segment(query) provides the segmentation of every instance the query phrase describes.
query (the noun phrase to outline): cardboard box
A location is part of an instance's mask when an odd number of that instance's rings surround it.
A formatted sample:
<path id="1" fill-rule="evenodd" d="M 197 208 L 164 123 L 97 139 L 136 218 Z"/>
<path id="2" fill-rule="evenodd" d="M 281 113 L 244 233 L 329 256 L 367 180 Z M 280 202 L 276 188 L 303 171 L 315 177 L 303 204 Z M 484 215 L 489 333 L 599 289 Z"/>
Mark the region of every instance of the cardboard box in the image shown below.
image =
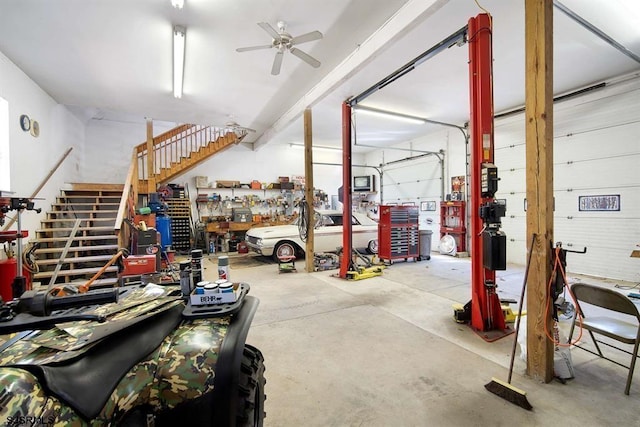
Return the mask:
<path id="1" fill-rule="evenodd" d="M 156 214 L 154 213 L 149 213 L 151 214 L 142 215 L 138 214 L 134 215 L 133 223 L 137 226 L 139 225 L 141 221 L 144 221 L 147 227 L 151 228 L 155 228 L 156 226 Z"/>
<path id="2" fill-rule="evenodd" d="M 217 186 L 217 188 L 239 188 L 240 186 L 240 181 L 232 181 L 222 180 L 218 180 L 217 182 L 216 180 Z"/>
<path id="3" fill-rule="evenodd" d="M 209 186 L 208 176 L 196 176 L 195 179 L 197 188 L 208 188 Z"/>

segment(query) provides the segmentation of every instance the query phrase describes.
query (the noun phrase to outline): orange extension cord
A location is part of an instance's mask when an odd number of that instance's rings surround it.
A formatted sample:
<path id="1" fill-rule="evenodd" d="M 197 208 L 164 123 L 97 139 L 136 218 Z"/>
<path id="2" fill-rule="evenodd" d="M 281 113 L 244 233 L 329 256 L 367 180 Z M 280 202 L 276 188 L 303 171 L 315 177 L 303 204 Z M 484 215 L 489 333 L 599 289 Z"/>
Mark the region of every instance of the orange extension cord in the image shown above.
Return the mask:
<path id="1" fill-rule="evenodd" d="M 555 251 L 555 257 L 553 270 L 549 280 L 547 288 L 550 289 L 552 281 L 559 270 L 562 275 L 563 280 L 575 305 L 575 314 L 578 318 L 579 326 L 579 333 L 577 338 L 574 342 L 564 343 L 560 342 L 559 337 L 552 336 L 549 331 L 548 321 L 545 321 L 544 326 L 546 336 L 558 347 L 570 347 L 580 341 L 583 331 L 582 323 L 583 319 L 578 305 L 576 299 L 568 285 L 565 272 L 562 266 L 559 255 L 561 248 L 556 246 Z M 546 310 L 545 312 L 549 313 L 549 307 L 551 303 L 551 293 L 550 291 L 547 298 Z M 554 329 L 557 330 L 557 321 L 554 320 Z"/>

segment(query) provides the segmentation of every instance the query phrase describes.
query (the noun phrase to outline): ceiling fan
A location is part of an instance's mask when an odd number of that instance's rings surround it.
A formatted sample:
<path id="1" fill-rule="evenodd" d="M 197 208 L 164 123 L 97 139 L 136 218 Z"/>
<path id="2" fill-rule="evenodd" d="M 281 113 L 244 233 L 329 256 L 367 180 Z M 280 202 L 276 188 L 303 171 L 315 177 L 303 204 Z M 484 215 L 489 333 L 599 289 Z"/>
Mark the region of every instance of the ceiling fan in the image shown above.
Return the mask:
<path id="1" fill-rule="evenodd" d="M 239 48 L 236 49 L 237 52 L 243 52 L 263 49 L 276 48 L 277 50 L 272 67 L 271 75 L 279 75 L 285 50 L 287 50 L 313 67 L 318 68 L 321 62 L 294 46 L 299 44 L 317 40 L 323 37 L 321 31 L 314 31 L 295 37 L 286 32 L 286 23 L 280 20 L 277 24 L 279 31 L 276 31 L 269 23 L 263 22 L 257 24 L 273 37 L 272 44 Z"/>
<path id="2" fill-rule="evenodd" d="M 241 126 L 235 121 L 230 121 L 226 123 L 225 128 L 231 131 L 237 133 L 235 134 L 246 132 L 250 132 L 254 133 L 257 131 L 255 130 L 247 127 Z"/>

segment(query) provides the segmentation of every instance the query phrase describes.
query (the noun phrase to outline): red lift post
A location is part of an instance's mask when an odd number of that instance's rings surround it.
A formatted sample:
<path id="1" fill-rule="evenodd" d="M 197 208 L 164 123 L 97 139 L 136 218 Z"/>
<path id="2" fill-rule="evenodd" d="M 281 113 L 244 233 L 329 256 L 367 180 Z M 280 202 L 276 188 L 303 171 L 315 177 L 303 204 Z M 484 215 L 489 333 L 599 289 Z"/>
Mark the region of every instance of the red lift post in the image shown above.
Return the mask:
<path id="1" fill-rule="evenodd" d="M 440 52 L 465 41 L 469 43 L 470 119 L 472 152 L 470 178 L 471 200 L 468 205 L 471 210 L 471 251 L 472 271 L 471 276 L 472 298 L 461 317 L 470 320 L 472 326 L 486 341 L 492 341 L 512 333 L 512 329 L 506 326 L 501 304 L 496 292 L 496 281 L 495 270 L 506 270 L 506 236 L 500 231 L 501 219 L 505 214 L 505 206 L 498 203 L 494 197 L 498 183 L 497 169 L 494 164 L 494 147 L 492 69 L 492 34 L 491 17 L 486 13 L 469 20 L 468 25 L 437 44 L 357 96 L 343 103 L 342 113 L 344 230 L 343 235 L 343 257 L 340 270 L 340 277 L 345 278 L 351 264 L 352 239 L 351 228 L 351 108 L 371 94 L 389 84 Z"/>
<path id="2" fill-rule="evenodd" d="M 470 175 L 471 199 L 469 204 L 471 216 L 471 279 L 472 289 L 471 312 L 471 326 L 487 340 L 492 341 L 514 332 L 506 326 L 499 297 L 496 292 L 496 270 L 506 270 L 506 236 L 500 230 L 500 217 L 504 216 L 505 207 L 495 202 L 494 195 L 497 190 L 497 169 L 494 164 L 494 151 L 492 51 L 492 32 L 491 17 L 487 14 L 480 14 L 468 22 L 470 97 L 471 161 Z"/>

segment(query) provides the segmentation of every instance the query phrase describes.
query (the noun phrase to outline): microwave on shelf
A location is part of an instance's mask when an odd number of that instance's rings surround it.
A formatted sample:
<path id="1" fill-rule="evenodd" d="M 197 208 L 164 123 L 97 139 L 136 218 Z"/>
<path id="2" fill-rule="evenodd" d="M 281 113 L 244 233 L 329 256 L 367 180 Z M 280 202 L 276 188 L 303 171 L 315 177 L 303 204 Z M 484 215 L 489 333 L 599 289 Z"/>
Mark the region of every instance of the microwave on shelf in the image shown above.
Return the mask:
<path id="1" fill-rule="evenodd" d="M 352 192 L 376 192 L 375 183 L 375 175 L 367 175 L 365 176 L 354 176 L 353 179 Z"/>

